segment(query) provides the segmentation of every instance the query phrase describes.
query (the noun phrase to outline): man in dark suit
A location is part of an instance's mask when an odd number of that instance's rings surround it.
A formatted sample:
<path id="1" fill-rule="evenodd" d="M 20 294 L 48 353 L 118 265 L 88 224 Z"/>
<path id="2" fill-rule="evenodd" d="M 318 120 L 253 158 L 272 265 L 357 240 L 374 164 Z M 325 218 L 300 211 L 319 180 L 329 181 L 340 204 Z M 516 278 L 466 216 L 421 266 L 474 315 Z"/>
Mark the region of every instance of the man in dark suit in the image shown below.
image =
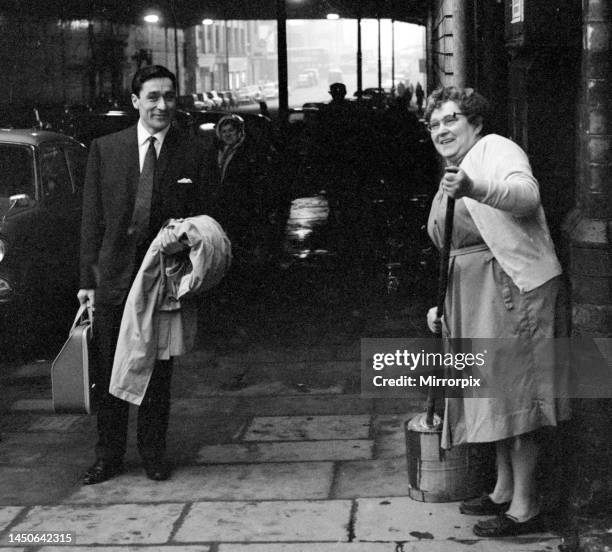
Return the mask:
<path id="1" fill-rule="evenodd" d="M 121 472 L 126 446 L 129 404 L 108 393 L 116 344 L 124 305 L 129 289 L 149 245 L 167 219 L 203 214 L 203 194 L 201 178 L 203 153 L 196 142 L 182 135 L 172 124 L 176 106 L 176 80 L 174 74 L 162 66 L 148 66 L 138 70 L 132 81 L 132 103 L 139 113 L 138 125 L 93 141 L 90 150 L 85 183 L 83 203 L 79 302 L 95 305 L 93 332 L 93 353 L 98 399 L 96 461 L 85 474 L 83 484 L 101 483 Z M 154 480 L 166 480 L 171 473 L 164 459 L 166 431 L 168 425 L 172 360 L 157 360 L 144 400 L 138 410 L 137 445 L 147 476 Z M 169 254 L 178 253 L 183 247 L 169 230 L 162 230 L 163 252 Z"/>

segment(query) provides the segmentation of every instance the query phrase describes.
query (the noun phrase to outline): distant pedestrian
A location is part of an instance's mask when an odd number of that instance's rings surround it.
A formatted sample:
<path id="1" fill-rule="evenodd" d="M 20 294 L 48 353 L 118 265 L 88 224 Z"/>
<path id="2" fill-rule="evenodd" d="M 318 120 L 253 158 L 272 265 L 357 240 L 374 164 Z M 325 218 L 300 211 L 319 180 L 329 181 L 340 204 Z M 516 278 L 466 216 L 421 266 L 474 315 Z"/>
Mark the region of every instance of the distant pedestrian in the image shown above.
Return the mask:
<path id="1" fill-rule="evenodd" d="M 406 87 L 406 91 L 404 95 L 406 102 L 406 103 L 409 107 L 414 93 L 414 88 L 413 84 L 409 82 Z"/>
<path id="2" fill-rule="evenodd" d="M 417 106 L 419 114 L 422 113 L 423 104 L 424 98 L 424 91 L 419 81 L 417 83 L 415 91 Z"/>
<path id="3" fill-rule="evenodd" d="M 397 96 L 400 98 L 404 97 L 406 91 L 406 87 L 403 81 L 401 81 L 398 83 L 397 90 Z"/>

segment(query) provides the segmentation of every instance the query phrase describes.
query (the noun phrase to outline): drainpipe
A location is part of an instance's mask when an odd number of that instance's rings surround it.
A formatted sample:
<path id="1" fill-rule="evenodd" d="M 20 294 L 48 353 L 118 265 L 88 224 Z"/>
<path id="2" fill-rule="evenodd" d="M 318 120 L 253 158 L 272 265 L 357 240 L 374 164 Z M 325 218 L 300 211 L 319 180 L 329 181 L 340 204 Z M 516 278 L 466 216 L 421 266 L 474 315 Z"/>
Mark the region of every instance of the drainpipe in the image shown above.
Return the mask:
<path id="1" fill-rule="evenodd" d="M 453 5 L 452 19 L 453 37 L 453 84 L 458 87 L 471 86 L 469 64 L 468 66 L 469 53 L 468 49 L 469 43 L 469 8 L 467 0 L 454 0 Z"/>

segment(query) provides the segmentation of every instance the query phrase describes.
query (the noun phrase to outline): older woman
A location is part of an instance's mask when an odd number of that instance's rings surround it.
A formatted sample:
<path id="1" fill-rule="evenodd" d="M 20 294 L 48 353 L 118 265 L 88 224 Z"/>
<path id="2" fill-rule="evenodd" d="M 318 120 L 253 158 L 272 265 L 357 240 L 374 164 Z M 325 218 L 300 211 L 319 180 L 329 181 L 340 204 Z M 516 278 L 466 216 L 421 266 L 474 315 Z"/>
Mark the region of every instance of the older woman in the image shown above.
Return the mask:
<path id="1" fill-rule="evenodd" d="M 466 397 L 446 400 L 443 430 L 443 447 L 464 443 L 495 442 L 497 477 L 492 493 L 463 503 L 459 509 L 466 514 L 496 517 L 478 522 L 473 529 L 478 536 L 504 536 L 538 532 L 543 528 L 539 497 L 536 488 L 536 468 L 539 448 L 537 431 L 569 417 L 567 403 L 556 399 L 555 382 L 557 367 L 551 338 L 555 337 L 555 323 L 561 301 L 561 268 L 556 256 L 541 204 L 538 184 L 532 173 L 527 156 L 517 144 L 498 135 L 483 133 L 488 107 L 487 100 L 472 90 L 450 87 L 437 90 L 429 97 L 425 114 L 433 143 L 447 165 L 431 209 L 428 225 L 429 236 L 441 248 L 447 197 L 456 199 L 451 251 L 450 274 L 443 320 L 438 319 L 435 306 L 427 314 L 430 330 L 454 338 L 496 338 L 506 345 L 489 352 L 483 377 L 495 390 L 507 389 L 491 398 Z"/>

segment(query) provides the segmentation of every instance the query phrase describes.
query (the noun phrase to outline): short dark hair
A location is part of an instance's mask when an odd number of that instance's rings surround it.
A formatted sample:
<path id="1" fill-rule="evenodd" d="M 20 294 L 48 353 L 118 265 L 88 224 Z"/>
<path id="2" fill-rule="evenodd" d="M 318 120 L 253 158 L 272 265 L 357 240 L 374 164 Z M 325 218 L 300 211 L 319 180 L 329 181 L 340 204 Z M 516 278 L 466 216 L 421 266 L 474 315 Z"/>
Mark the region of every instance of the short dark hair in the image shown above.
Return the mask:
<path id="1" fill-rule="evenodd" d="M 467 118 L 470 123 L 475 125 L 480 124 L 486 126 L 490 110 L 490 105 L 488 100 L 483 96 L 471 88 L 462 88 L 451 86 L 449 87 L 442 87 L 433 91 L 428 98 L 425 111 L 425 119 L 429 122 L 432 112 L 443 104 L 449 101 L 455 102 L 461 111 Z"/>
<path id="2" fill-rule="evenodd" d="M 330 84 L 329 93 L 333 96 L 331 97 L 341 96 L 345 96 L 347 92 L 347 91 L 346 87 L 344 83 L 337 82 L 333 82 L 335 83 Z"/>
<path id="3" fill-rule="evenodd" d="M 149 80 L 157 78 L 166 78 L 170 79 L 173 85 L 174 89 L 176 89 L 176 78 L 174 74 L 164 66 L 158 65 L 150 65 L 139 69 L 135 74 L 132 80 L 132 93 L 138 97 L 144 83 Z"/>

